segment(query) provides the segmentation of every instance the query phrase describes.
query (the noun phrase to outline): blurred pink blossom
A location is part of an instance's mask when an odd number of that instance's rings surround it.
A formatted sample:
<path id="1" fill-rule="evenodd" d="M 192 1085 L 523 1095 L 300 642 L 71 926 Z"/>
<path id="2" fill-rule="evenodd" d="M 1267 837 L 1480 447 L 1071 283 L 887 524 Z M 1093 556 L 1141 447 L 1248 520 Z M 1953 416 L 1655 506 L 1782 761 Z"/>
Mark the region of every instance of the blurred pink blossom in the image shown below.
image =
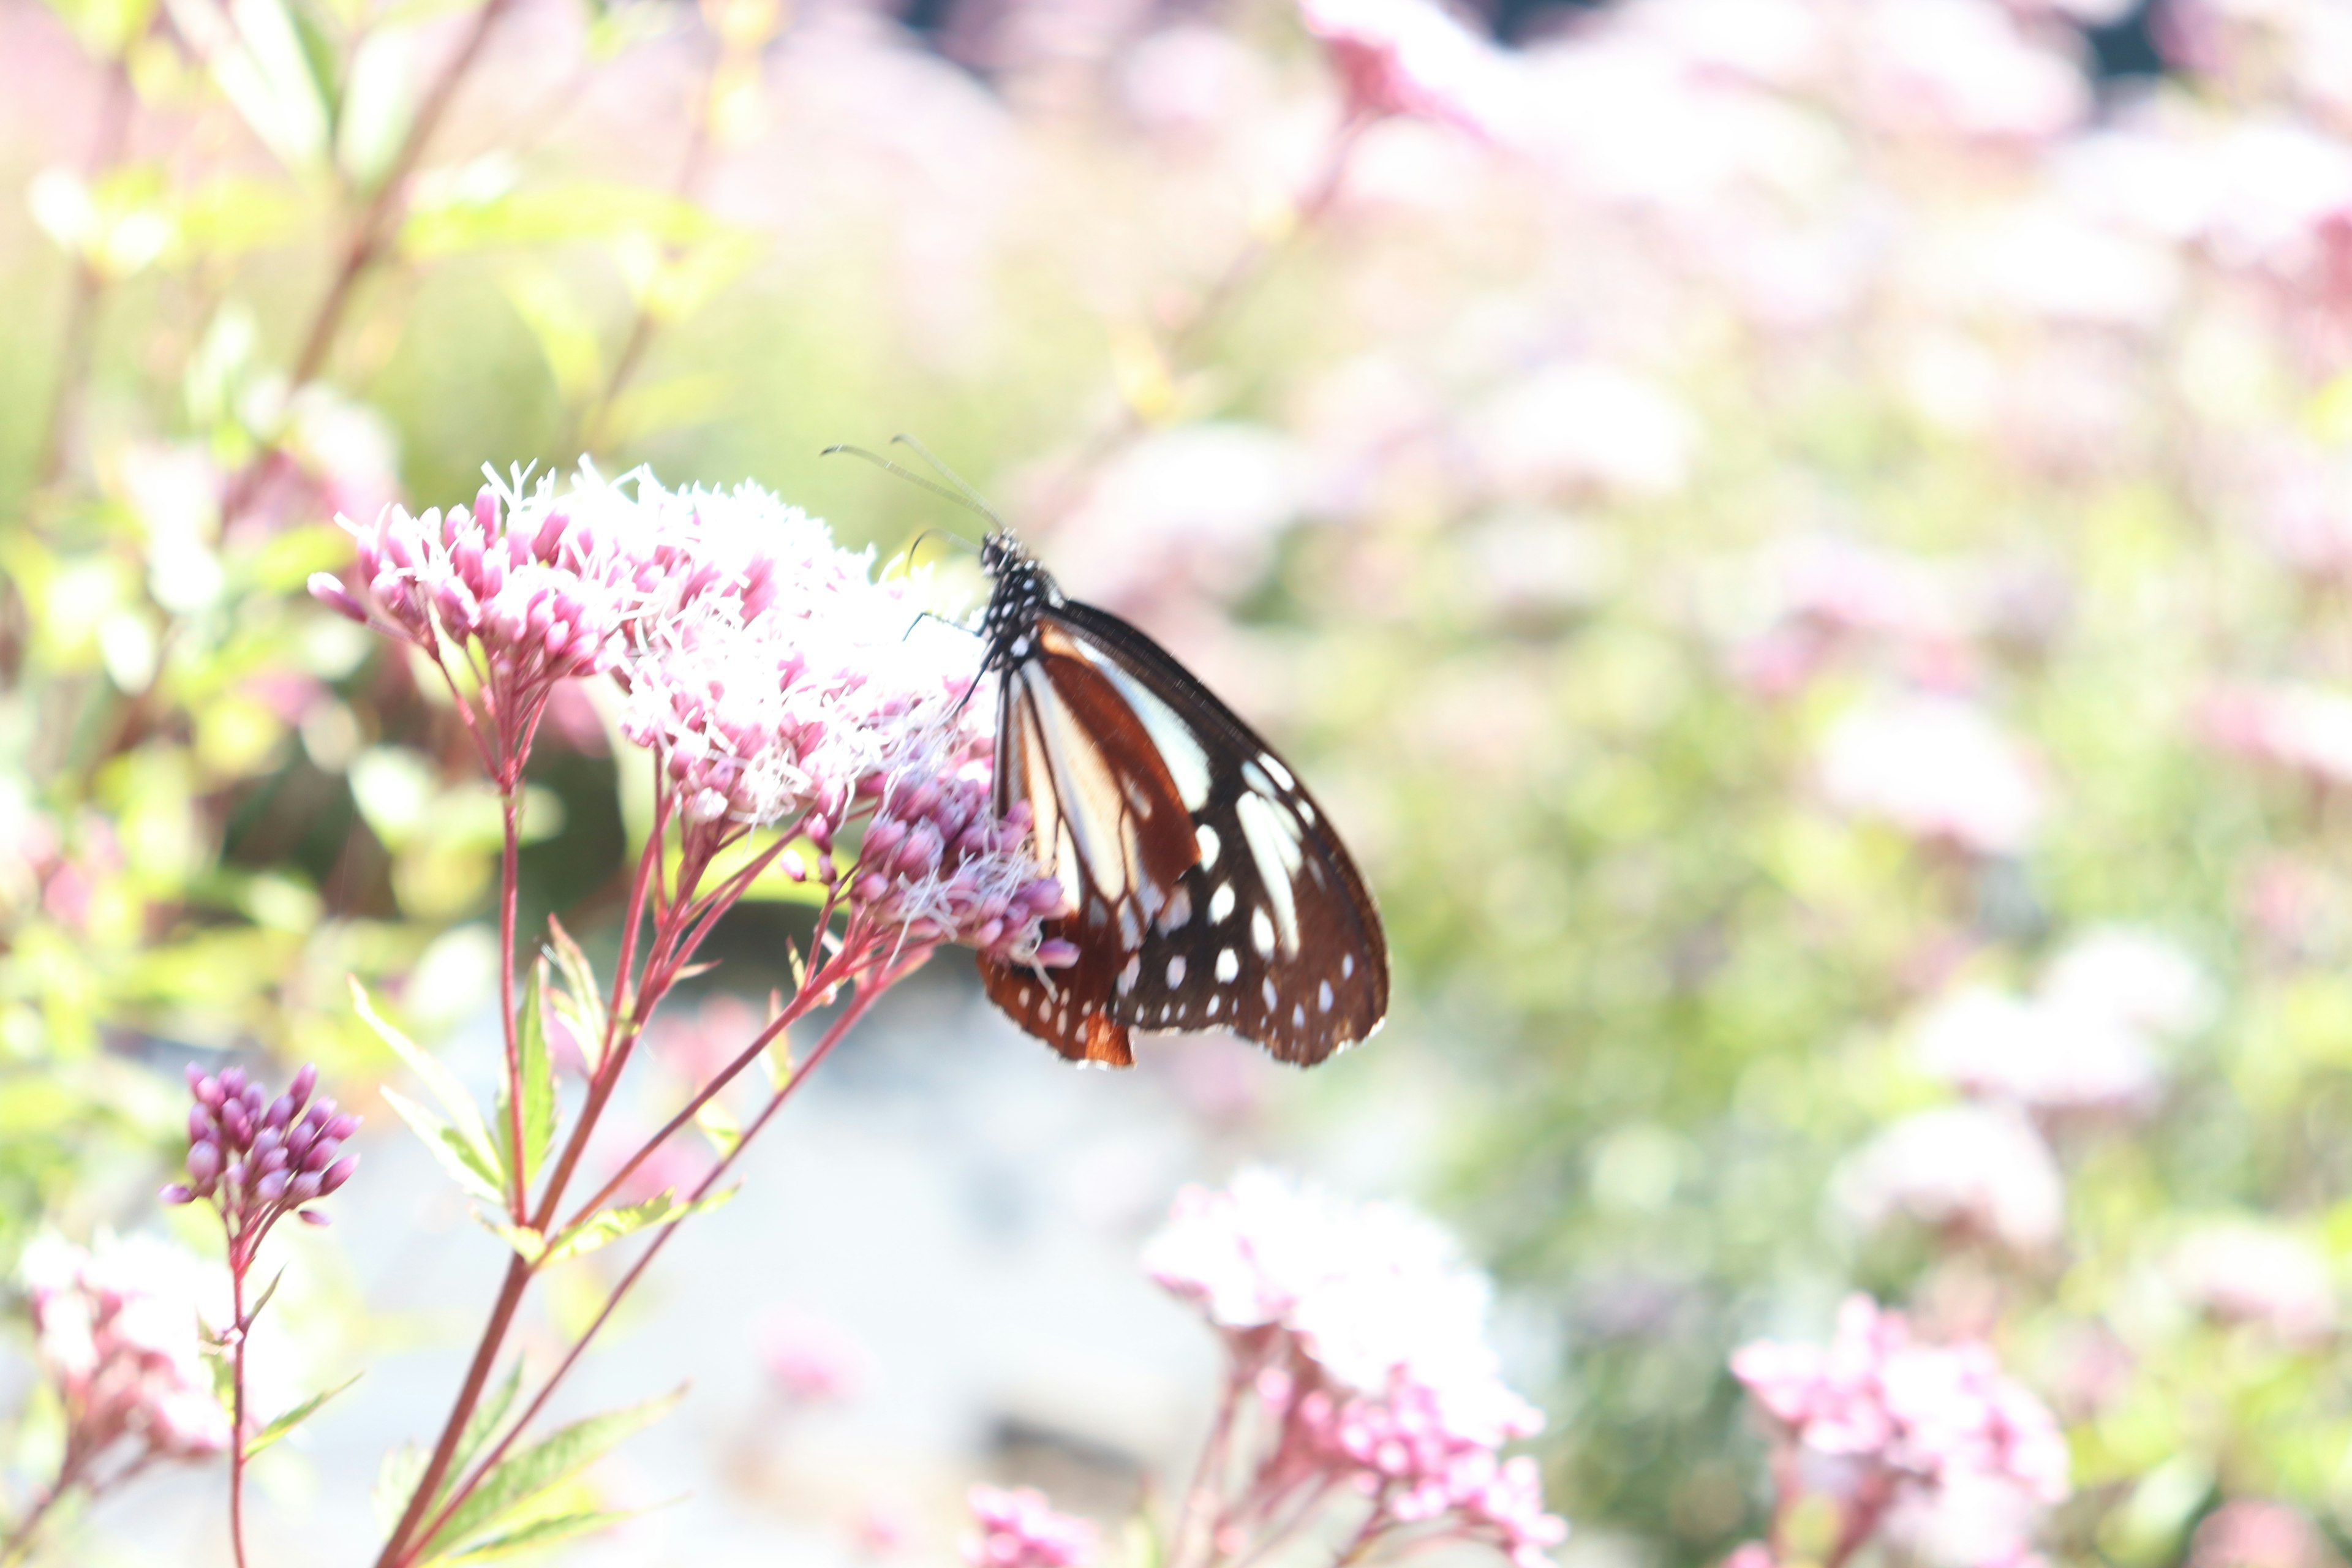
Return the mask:
<path id="1" fill-rule="evenodd" d="M 675 1003 L 655 1018 L 646 1030 L 646 1043 L 665 1065 L 696 1087 L 709 1082 L 744 1049 L 768 1021 L 764 1009 L 740 994 L 722 993 L 709 995 L 690 1011 Z"/>
<path id="2" fill-rule="evenodd" d="M 1996 0 L 1871 0 L 1856 41 L 1860 52 L 1865 111 L 1874 123 L 1897 132 L 2028 142 L 2044 141 L 2074 127 L 2089 108 L 2090 93 L 2080 70 L 2071 60 L 2025 36 Z"/>
<path id="3" fill-rule="evenodd" d="M 1890 1508 L 1933 1503 L 1954 1493 L 1975 1493 L 1980 1507 L 2005 1493 L 2025 1505 L 2062 1502 L 2071 1491 L 2069 1450 L 2054 1418 L 2037 1397 L 2004 1373 L 1990 1347 L 1976 1342 L 1934 1346 L 1915 1342 L 1904 1319 L 1858 1294 L 1841 1306 L 1832 1342 L 1825 1347 L 1762 1341 L 1743 1347 L 1731 1357 L 1731 1368 L 1796 1463 L 1780 1472 L 1786 1477 L 1834 1477 L 1833 1494 L 1847 1508 L 1865 1512 L 1843 1526 L 1849 1541 L 1864 1540 Z M 2021 1531 L 2000 1546 L 2012 1552 L 2025 1549 Z M 1785 1510 L 1795 1500 L 1784 1493 L 1778 1506 Z M 1808 1457 L 1831 1463 L 1806 1468 Z"/>
<path id="4" fill-rule="evenodd" d="M 1877 1230 L 1900 1217 L 1949 1235 L 1983 1239 L 2022 1256 L 2046 1252 L 2062 1238 L 2065 1192 L 2057 1163 L 2039 1131 L 2013 1108 L 1991 1104 L 1967 1104 L 1916 1112 L 1890 1125 L 1841 1165 L 1832 1186 L 1833 1202 L 1862 1230 Z"/>
<path id="5" fill-rule="evenodd" d="M 2207 1225 L 2186 1237 L 2174 1247 L 2168 1263 L 2168 1275 L 2181 1299 L 2221 1322 L 2259 1325 L 2290 1345 L 2312 1347 L 2331 1340 L 2336 1331 L 2340 1310 L 2332 1271 L 2325 1256 L 2308 1243 L 2273 1226 L 2244 1220 Z"/>
<path id="6" fill-rule="evenodd" d="M 975 1486 L 968 1499 L 978 1530 L 964 1544 L 962 1554 L 968 1568 L 1088 1568 L 1099 1555 L 1098 1531 L 1091 1521 L 1055 1511 L 1043 1493 L 1031 1489 L 1005 1489 Z"/>
<path id="7" fill-rule="evenodd" d="M 204 1358 L 197 1263 L 177 1248 L 153 1238 L 103 1236 L 87 1251 L 53 1235 L 37 1237 L 23 1252 L 19 1275 L 29 1297 L 38 1358 L 62 1399 L 67 1431 L 63 1473 L 89 1485 L 90 1466 L 110 1453 L 129 1466 L 153 1459 L 196 1460 L 225 1450 L 231 1439 L 229 1418 L 216 1395 Z"/>
<path id="8" fill-rule="evenodd" d="M 1531 1458 L 1501 1458 L 1501 1446 L 1538 1430 L 1541 1415 L 1504 1384 L 1484 1331 L 1489 1290 L 1486 1278 L 1460 1266 L 1444 1234 L 1411 1213 L 1381 1204 L 1342 1205 L 1263 1171 L 1244 1171 L 1221 1192 L 1192 1188 L 1181 1194 L 1169 1225 L 1146 1248 L 1146 1268 L 1165 1289 L 1196 1304 L 1228 1340 L 1236 1386 L 1249 1389 L 1275 1429 L 1235 1514 L 1319 1478 L 1372 1500 L 1358 1538 L 1369 1542 L 1408 1528 L 1492 1544 L 1523 1568 L 1543 1568 L 1568 1526 L 1543 1508 L 1538 1474 Z"/>
<path id="9" fill-rule="evenodd" d="M 1323 42 L 1340 78 L 1350 116 L 1412 115 L 1444 121 L 1483 136 L 1495 136 L 1517 119 L 1519 85 L 1511 61 L 1433 0 L 1300 0 L 1300 13 L 1308 31 Z"/>
<path id="10" fill-rule="evenodd" d="M 2213 981 L 2202 966 L 2178 944 L 2153 931 L 2124 924 L 2091 927 L 2068 941 L 2052 960 L 2041 981 L 2042 994 L 2055 1006 L 2115 1019 L 2163 1038 L 2191 1035 L 2211 1023 L 2220 1005 Z"/>
<path id="11" fill-rule="evenodd" d="M 2308 1515 L 2286 1503 L 2265 1500 L 2231 1499 L 2206 1516 L 2199 1524 L 2189 1544 L 2187 1568 L 2342 1568 L 2343 1557 L 2327 1536 Z"/>
<path id="12" fill-rule="evenodd" d="M 783 1310 L 768 1314 L 756 1334 L 761 1363 L 777 1388 L 794 1405 L 806 1405 L 843 1403 L 856 1397 L 867 1377 L 869 1362 L 862 1344 L 835 1322 L 801 1311 Z"/>
<path id="13" fill-rule="evenodd" d="M 2206 697 L 2196 713 L 2196 726 L 2204 740 L 2217 749 L 2297 773 L 2315 783 L 2336 787 L 2352 783 L 2352 696 L 2310 685 L 2245 685 L 2220 687 Z"/>
<path id="14" fill-rule="evenodd" d="M 1834 722 L 1821 748 L 1818 775 L 1830 804 L 1848 815 L 1882 819 L 1923 839 L 1946 842 L 1981 855 L 2014 855 L 2025 849 L 2046 810 L 2044 793 L 2036 771 L 2018 747 L 1981 709 L 1952 698 L 1927 695 L 1871 699 Z"/>
<path id="15" fill-rule="evenodd" d="M 1974 1097 L 2008 1101 L 2036 1112 L 2116 1111 L 2139 1114 L 2154 1108 L 2164 1080 L 2159 1065 L 2137 1028 L 2105 1009 L 2055 1005 L 2042 997 L 2024 998 L 1990 986 L 1967 986 L 1942 998 L 1916 1023 L 1913 1047 L 1923 1068 Z"/>

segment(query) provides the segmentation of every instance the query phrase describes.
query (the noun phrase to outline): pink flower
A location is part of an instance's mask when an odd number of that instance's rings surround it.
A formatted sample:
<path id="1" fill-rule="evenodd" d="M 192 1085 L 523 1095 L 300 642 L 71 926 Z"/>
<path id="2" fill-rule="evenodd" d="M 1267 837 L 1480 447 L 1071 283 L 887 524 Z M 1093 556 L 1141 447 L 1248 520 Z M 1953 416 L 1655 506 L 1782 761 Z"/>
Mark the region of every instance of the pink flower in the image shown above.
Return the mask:
<path id="1" fill-rule="evenodd" d="M 1837 721 L 1823 742 L 1819 764 L 1822 789 L 1832 805 L 1851 816 L 1879 818 L 1923 839 L 1946 842 L 1981 855 L 2015 855 L 2029 845 L 2045 812 L 2044 790 L 2028 759 L 1980 709 L 1952 698 L 1918 695 L 1870 700 Z"/>
<path id="2" fill-rule="evenodd" d="M 866 1378 L 866 1359 L 858 1342 L 833 1322 L 798 1312 L 781 1311 L 769 1316 L 758 1334 L 761 1360 L 780 1391 L 796 1405 L 839 1404 L 854 1397 Z"/>
<path id="3" fill-rule="evenodd" d="M 2343 1560 L 2326 1536 L 2305 1513 L 2285 1503 L 2263 1500 L 2235 1499 L 2224 1503 L 2201 1521 L 2190 1541 L 2188 1556 L 2189 1568 L 2341 1568 Z"/>
<path id="4" fill-rule="evenodd" d="M 2028 39 L 1995 0 L 1874 0 L 1858 37 L 1866 105 L 1871 118 L 1881 125 L 1912 133 L 2034 142 L 2058 135 L 2077 124 L 2090 106 L 2089 89 L 2079 68 L 2065 58 Z"/>
<path id="5" fill-rule="evenodd" d="M 1999 1486 L 2033 1502 L 2056 1503 L 2070 1494 L 2068 1450 L 2054 1418 L 2034 1395 L 2003 1373 L 1989 1347 L 1973 1342 L 1942 1346 L 1916 1344 L 1902 1317 L 1857 1294 L 1841 1307 L 1832 1341 L 1826 1349 L 1759 1341 L 1735 1352 L 1730 1365 L 1783 1442 L 1796 1449 L 1859 1465 L 1908 1501 L 1930 1500 L 1958 1487 Z"/>
<path id="6" fill-rule="evenodd" d="M 1971 1104 L 1919 1111 L 1891 1125 L 1841 1166 L 1832 1187 L 1839 1206 L 1864 1231 L 1877 1230 L 1901 1217 L 1939 1231 L 1991 1241 L 2013 1253 L 2031 1256 L 2053 1247 L 2063 1233 L 2064 1191 L 2056 1160 L 2032 1123 L 2008 1105 Z"/>
<path id="7" fill-rule="evenodd" d="M 1244 1171 L 1223 1191 L 1185 1190 L 1166 1228 L 1146 1247 L 1146 1268 L 1165 1289 L 1197 1304 L 1229 1341 L 1237 1382 L 1250 1390 L 1274 1431 L 1250 1485 L 1271 1493 L 1317 1476 L 1343 1483 L 1348 1494 L 1371 1499 L 1372 1516 L 1360 1527 L 1374 1535 L 1410 1529 L 1491 1544 L 1525 1568 L 1538 1568 L 1567 1533 L 1566 1522 L 1543 1510 L 1539 1476 L 1531 1459 L 1501 1458 L 1502 1446 L 1539 1430 L 1541 1415 L 1504 1384 L 1484 1331 L 1489 1289 L 1484 1277 L 1462 1267 L 1442 1231 L 1391 1205 L 1341 1205 L 1264 1171 Z"/>
<path id="8" fill-rule="evenodd" d="M 2295 685 L 2248 685 L 2219 689 L 2206 699 L 2198 716 L 2198 727 L 2206 742 L 2219 750 L 2301 774 L 2315 783 L 2336 788 L 2352 783 L 2352 696 L 2319 688 Z"/>
<path id="9" fill-rule="evenodd" d="M 1505 57 L 1431 0 L 1301 0 L 1301 14 L 1308 31 L 1324 42 L 1342 82 L 1350 113 L 1357 116 L 1409 115 L 1446 121 L 1480 135 L 1495 135 L 1516 113 L 1517 81 Z"/>
<path id="10" fill-rule="evenodd" d="M 1088 1568 L 1098 1557 L 1098 1531 L 1091 1521 L 1054 1511 L 1045 1495 L 1032 1489 L 1004 1489 L 975 1486 L 968 1498 L 978 1531 L 964 1542 L 962 1556 L 969 1568 Z"/>
<path id="11" fill-rule="evenodd" d="M 40 1361 L 62 1398 L 67 1426 L 68 1469 L 80 1469 L 105 1452 L 125 1447 L 130 1464 L 149 1458 L 176 1460 L 198 1459 L 224 1450 L 230 1440 L 229 1418 L 214 1394 L 203 1354 L 196 1266 L 188 1256 L 159 1240 L 102 1237 L 87 1251 L 50 1235 L 27 1246 L 19 1270 L 30 1301 Z"/>
<path id="12" fill-rule="evenodd" d="M 1968 986 L 1945 996 L 1924 1015 L 1914 1030 L 1914 1050 L 1923 1068 L 1975 1098 L 2009 1101 L 2032 1112 L 2143 1111 L 2153 1108 L 2162 1090 L 2163 1072 L 2141 1029 L 2117 1008 L 2082 994 L 2022 997 L 1989 986 Z"/>

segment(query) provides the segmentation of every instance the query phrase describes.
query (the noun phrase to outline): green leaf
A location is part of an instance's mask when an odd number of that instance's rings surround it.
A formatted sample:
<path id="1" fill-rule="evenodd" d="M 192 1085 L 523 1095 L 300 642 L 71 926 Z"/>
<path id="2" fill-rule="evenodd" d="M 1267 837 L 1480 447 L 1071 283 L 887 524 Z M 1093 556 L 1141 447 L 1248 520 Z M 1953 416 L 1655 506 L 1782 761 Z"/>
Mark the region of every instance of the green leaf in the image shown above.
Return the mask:
<path id="1" fill-rule="evenodd" d="M 283 1437 L 331 1399 L 353 1384 L 364 1373 L 354 1373 L 352 1377 L 310 1397 L 269 1422 L 246 1445 L 246 1457 L 249 1458 Z"/>
<path id="2" fill-rule="evenodd" d="M 469 1195 L 501 1211 L 507 1199 L 500 1187 L 494 1160 L 486 1150 L 477 1150 L 441 1117 L 387 1087 L 379 1091 Z"/>
<path id="3" fill-rule="evenodd" d="M 512 1363 L 509 1373 L 499 1385 L 478 1402 L 463 1432 L 453 1457 L 450 1473 L 453 1479 L 462 1474 L 499 1427 L 519 1393 L 524 1368 L 520 1355 Z"/>
<path id="4" fill-rule="evenodd" d="M 580 1257 L 652 1226 L 672 1223 L 696 1213 L 711 1211 L 730 1200 L 740 1188 L 729 1186 L 691 1203 L 678 1198 L 669 1190 L 636 1205 L 602 1210 L 556 1236 L 548 1249 L 545 1261 L 551 1264 Z"/>
<path id="5" fill-rule="evenodd" d="M 502 1211 L 495 1215 L 476 1207 L 473 1216 L 487 1228 L 505 1241 L 527 1264 L 536 1264 L 547 1256 L 546 1237 L 533 1226 L 514 1224 L 504 1218 Z"/>
<path id="6" fill-rule="evenodd" d="M 562 923 L 551 915 L 549 922 L 551 952 L 563 982 L 552 996 L 557 1015 L 572 1026 L 580 1050 L 590 1071 L 597 1069 L 608 1020 L 604 996 L 590 961 Z"/>
<path id="7" fill-rule="evenodd" d="M 739 1119 L 721 1099 L 714 1096 L 697 1110 L 694 1120 L 711 1142 L 722 1159 L 732 1153 L 741 1141 L 742 1133 Z"/>
<path id="8" fill-rule="evenodd" d="M 500 1462 L 465 1500 L 426 1545 L 427 1557 L 466 1544 L 534 1498 L 586 1466 L 631 1434 L 659 1418 L 681 1399 L 682 1389 L 659 1398 L 572 1424 Z M 487 1548 L 488 1541 L 473 1543 Z"/>
<path id="9" fill-rule="evenodd" d="M 604 1529 L 634 1515 L 630 1510 L 593 1510 L 555 1515 L 524 1524 L 510 1531 L 486 1539 L 452 1556 L 436 1560 L 450 1564 L 487 1563 L 549 1546 Z"/>
<path id="10" fill-rule="evenodd" d="M 425 1449 L 415 1443 L 404 1443 L 386 1454 L 371 1493 L 371 1503 L 379 1530 L 387 1535 L 400 1520 L 427 1466 L 429 1457 Z"/>
<path id="11" fill-rule="evenodd" d="M 503 1206 L 509 1176 L 474 1101 L 451 1073 L 375 1012 L 363 987 L 354 976 L 351 981 L 356 1012 L 384 1043 L 426 1084 L 447 1112 L 448 1120 L 431 1118 L 462 1159 L 490 1184 L 492 1204 Z M 427 1142 L 437 1146 L 443 1139 L 427 1134 Z M 404 1112 L 413 1128 L 419 1123 Z"/>
<path id="12" fill-rule="evenodd" d="M 352 57 L 337 126 L 336 158 L 356 190 L 373 194 L 389 169 L 413 122 L 417 103 L 415 32 L 404 27 L 379 27 L 364 36 Z"/>
<path id="13" fill-rule="evenodd" d="M 545 1032 L 544 1003 L 551 964 L 543 956 L 530 969 L 518 1022 L 520 1065 L 522 1086 L 524 1155 L 521 1165 L 521 1184 L 527 1187 L 532 1174 L 541 1167 L 553 1140 L 556 1119 L 556 1082 Z"/>

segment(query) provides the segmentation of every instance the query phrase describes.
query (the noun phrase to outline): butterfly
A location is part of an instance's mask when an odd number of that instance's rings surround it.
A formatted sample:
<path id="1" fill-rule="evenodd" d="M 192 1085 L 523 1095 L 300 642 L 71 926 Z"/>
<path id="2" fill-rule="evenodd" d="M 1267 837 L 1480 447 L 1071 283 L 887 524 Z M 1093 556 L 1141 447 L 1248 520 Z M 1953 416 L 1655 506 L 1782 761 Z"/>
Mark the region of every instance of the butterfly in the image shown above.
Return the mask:
<path id="1" fill-rule="evenodd" d="M 986 994 L 1013 1021 L 1072 1060 L 1122 1068 L 1133 1064 L 1130 1032 L 1232 1030 L 1287 1062 L 1308 1067 L 1371 1037 L 1385 1016 L 1391 978 L 1383 927 L 1363 879 L 1319 805 L 1274 750 L 1168 652 L 1123 618 L 1070 598 L 1001 523 L 983 542 L 981 562 L 993 586 L 982 626 L 982 671 L 999 674 L 993 807 L 1000 819 L 1024 801 L 1030 806 L 1039 864 L 1064 886 L 1066 912 L 1045 930 L 1079 950 L 1075 963 L 1051 970 L 980 960 Z"/>

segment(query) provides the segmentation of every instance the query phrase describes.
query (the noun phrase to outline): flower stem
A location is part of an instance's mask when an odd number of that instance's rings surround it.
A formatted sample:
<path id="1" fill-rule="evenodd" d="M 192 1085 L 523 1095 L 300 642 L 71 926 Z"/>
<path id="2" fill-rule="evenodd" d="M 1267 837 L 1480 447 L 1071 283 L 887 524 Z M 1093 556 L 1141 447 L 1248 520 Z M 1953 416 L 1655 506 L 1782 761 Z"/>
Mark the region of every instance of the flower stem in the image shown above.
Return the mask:
<path id="1" fill-rule="evenodd" d="M 520 818 L 522 787 L 520 777 L 501 793 L 503 839 L 500 899 L 500 992 L 507 1086 L 509 1151 L 512 1169 L 511 1217 L 522 1224 L 529 1215 L 528 1173 L 525 1168 L 523 1118 L 524 1088 L 520 1063 L 516 988 Z"/>
<path id="2" fill-rule="evenodd" d="M 230 1264 L 234 1342 L 232 1349 L 232 1415 L 230 1443 L 229 1528 L 233 1556 L 237 1568 L 247 1568 L 242 1499 L 246 1461 L 247 1385 L 246 1357 L 251 1325 L 246 1310 L 246 1282 L 249 1256 L 240 1258 L 237 1237 L 230 1237 Z"/>
<path id="3" fill-rule="evenodd" d="M 574 1342 L 523 1411 L 457 1487 L 419 1535 L 426 1545 L 502 1459 L 517 1437 L 526 1430 L 639 1279 L 678 1229 L 677 1219 L 663 1225 L 608 1295 L 599 1312 Z M 929 958 L 929 947 L 913 952 L 876 983 L 861 985 L 807 1059 L 772 1095 L 736 1143 L 687 1197 L 688 1205 L 705 1199 L 745 1150 L 875 1001 L 898 979 Z M 382 1568 L 406 1568 L 416 1557 L 413 1550 L 400 1557 L 381 1559 Z"/>
<path id="4" fill-rule="evenodd" d="M 37 1531 L 53 1508 L 80 1482 L 84 1458 L 69 1449 L 60 1467 L 58 1477 L 34 1498 L 24 1514 L 0 1542 L 0 1568 L 10 1568 L 29 1559 Z"/>
<path id="5" fill-rule="evenodd" d="M 1205 1521 L 1211 1552 L 1213 1555 L 1215 1533 L 1222 1518 L 1221 1498 L 1224 1456 L 1238 1415 L 1246 1370 L 1235 1363 L 1229 1370 L 1213 1425 L 1170 1531 L 1168 1561 L 1171 1568 L 1185 1568 L 1195 1519 L 1204 1506 L 1211 1510 Z"/>

